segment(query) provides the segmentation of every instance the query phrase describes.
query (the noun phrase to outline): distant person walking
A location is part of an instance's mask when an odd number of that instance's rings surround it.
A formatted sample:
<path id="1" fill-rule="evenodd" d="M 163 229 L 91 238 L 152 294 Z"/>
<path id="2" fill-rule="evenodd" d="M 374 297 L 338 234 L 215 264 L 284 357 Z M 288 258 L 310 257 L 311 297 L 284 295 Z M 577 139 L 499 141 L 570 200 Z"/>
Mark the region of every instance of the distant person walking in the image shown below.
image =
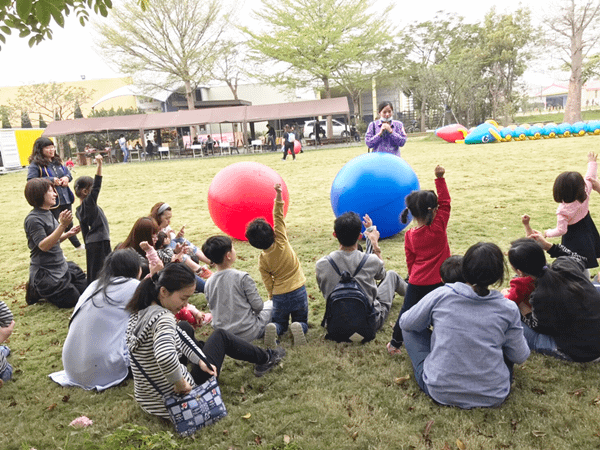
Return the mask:
<path id="1" fill-rule="evenodd" d="M 124 163 L 128 162 L 129 152 L 127 146 L 127 141 L 124 135 L 125 134 L 121 134 L 118 140 L 119 145 L 123 154 L 123 161 Z"/>
<path id="2" fill-rule="evenodd" d="M 274 128 L 274 127 L 269 124 L 267 124 L 267 130 L 268 128 L 267 135 L 267 142 L 269 146 L 270 144 L 270 149 L 273 153 L 277 150 L 276 145 L 276 132 Z"/>

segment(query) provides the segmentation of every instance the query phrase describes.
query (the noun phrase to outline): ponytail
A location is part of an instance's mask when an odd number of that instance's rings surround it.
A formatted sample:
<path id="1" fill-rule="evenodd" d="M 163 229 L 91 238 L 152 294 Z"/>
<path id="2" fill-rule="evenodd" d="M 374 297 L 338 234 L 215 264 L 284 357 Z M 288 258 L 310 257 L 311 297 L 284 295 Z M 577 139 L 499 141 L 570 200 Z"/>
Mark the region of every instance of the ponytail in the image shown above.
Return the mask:
<path id="1" fill-rule="evenodd" d="M 438 199 L 436 193 L 431 190 L 418 190 L 410 193 L 405 199 L 406 209 L 401 213 L 400 220 L 404 223 L 408 223 L 408 213 L 410 212 L 414 218 L 418 218 L 426 223 L 426 225 L 431 225 L 434 218 L 434 211 L 438 205 Z"/>
<path id="2" fill-rule="evenodd" d="M 154 302 L 159 303 L 159 291 L 162 286 L 170 293 L 184 288 L 191 285 L 195 285 L 196 281 L 195 274 L 190 268 L 183 264 L 179 263 L 168 263 L 163 270 L 152 276 L 152 278 L 145 278 L 139 285 L 134 295 L 127 306 L 127 310 L 133 312 L 137 312 L 148 307 Z"/>

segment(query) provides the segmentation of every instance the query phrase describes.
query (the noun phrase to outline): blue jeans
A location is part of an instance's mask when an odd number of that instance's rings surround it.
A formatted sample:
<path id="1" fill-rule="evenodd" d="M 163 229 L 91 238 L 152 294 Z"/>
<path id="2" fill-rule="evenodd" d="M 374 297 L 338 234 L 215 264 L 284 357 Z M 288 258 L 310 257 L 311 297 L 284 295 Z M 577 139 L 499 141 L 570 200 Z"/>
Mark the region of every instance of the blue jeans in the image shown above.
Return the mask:
<path id="1" fill-rule="evenodd" d="M 129 155 L 129 151 L 128 151 L 127 147 L 121 147 L 121 149 L 123 153 L 123 161 L 124 163 L 128 162 Z"/>
<path id="2" fill-rule="evenodd" d="M 196 287 L 195 292 L 198 293 L 204 293 L 205 282 L 206 281 L 197 275 L 195 275 L 196 281 Z"/>
<path id="3" fill-rule="evenodd" d="M 301 325 L 305 334 L 308 330 L 308 300 L 305 285 L 295 290 L 284 294 L 273 295 L 272 299 L 273 303 L 273 311 L 271 320 L 276 326 L 278 335 L 281 335 L 287 331 L 289 323 L 289 316 L 291 315 L 292 322 L 299 322 Z"/>
<path id="4" fill-rule="evenodd" d="M 533 351 L 567 361 L 573 361 L 570 357 L 559 350 L 553 337 L 538 333 L 530 328 L 527 324 L 521 323 L 523 330 L 523 334 L 531 351 Z"/>

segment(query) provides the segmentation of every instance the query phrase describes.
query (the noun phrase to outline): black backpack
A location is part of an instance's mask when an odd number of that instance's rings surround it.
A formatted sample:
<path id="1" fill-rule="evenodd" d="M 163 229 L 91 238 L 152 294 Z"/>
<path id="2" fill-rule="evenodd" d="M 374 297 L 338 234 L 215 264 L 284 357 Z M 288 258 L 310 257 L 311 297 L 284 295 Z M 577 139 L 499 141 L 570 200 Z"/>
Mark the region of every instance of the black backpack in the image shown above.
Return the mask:
<path id="1" fill-rule="evenodd" d="M 374 339 L 376 332 L 375 326 L 376 316 L 373 305 L 359 284 L 354 278 L 364 265 L 370 254 L 365 254 L 353 275 L 346 271 L 341 273 L 334 261 L 327 255 L 326 260 L 331 264 L 337 274 L 341 277 L 338 283 L 327 298 L 325 314 L 321 326 L 325 327 L 327 331 L 325 338 L 339 342 L 349 342 L 356 341 L 359 336 L 355 336 L 351 339 L 352 335 L 359 335 L 363 338 L 361 342 L 365 343 Z"/>

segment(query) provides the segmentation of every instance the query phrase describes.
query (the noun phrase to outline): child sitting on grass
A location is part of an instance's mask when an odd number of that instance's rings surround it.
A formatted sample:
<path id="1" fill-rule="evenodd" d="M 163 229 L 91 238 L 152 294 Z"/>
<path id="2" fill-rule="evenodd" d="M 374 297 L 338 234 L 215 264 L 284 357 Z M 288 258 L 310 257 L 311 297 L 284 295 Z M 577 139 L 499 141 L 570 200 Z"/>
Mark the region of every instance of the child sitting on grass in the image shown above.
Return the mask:
<path id="1" fill-rule="evenodd" d="M 157 251 L 158 256 L 165 265 L 172 262 L 182 262 L 194 271 L 199 276 L 204 279 L 208 279 L 213 273 L 205 266 L 201 266 L 195 261 L 199 261 L 199 259 L 194 260 L 193 256 L 189 254 L 189 249 L 187 245 L 178 243 L 174 246 L 169 234 L 164 231 L 160 231 L 157 235 L 157 238 L 154 246 Z"/>
<path id="2" fill-rule="evenodd" d="M 481 242 L 469 248 L 463 258 L 461 272 L 467 282 L 458 282 L 439 287 L 424 297 L 400 318 L 405 347 L 413 365 L 415 379 L 421 389 L 437 403 L 467 409 L 478 407 L 494 407 L 502 404 L 510 392 L 514 363 L 521 364 L 526 360 L 530 352 L 524 337 L 518 306 L 504 298 L 500 292 L 488 289 L 490 285 L 502 282 L 505 266 L 503 252 L 494 244 Z M 433 332 L 429 329 L 433 324 Z"/>
<path id="3" fill-rule="evenodd" d="M 76 181 L 74 186 L 75 194 L 80 200 L 80 205 L 76 209 L 76 216 L 80 223 L 83 238 L 86 250 L 87 274 L 87 280 L 88 284 L 97 279 L 104 264 L 105 259 L 111 252 L 109 229 L 108 221 L 102 209 L 98 206 L 97 202 L 102 183 L 102 163 L 103 159 L 102 155 L 96 155 L 97 170 L 94 179 L 88 176 L 79 177 Z"/>
<path id="4" fill-rule="evenodd" d="M 463 257 L 459 255 L 453 255 L 445 260 L 440 267 L 440 275 L 443 283 L 446 284 L 460 282 L 465 282 L 464 278 L 462 274 L 462 261 Z"/>
<path id="5" fill-rule="evenodd" d="M 0 301 L 0 344 L 6 341 L 11 334 L 15 325 L 15 321 L 13 319 L 13 314 L 3 301 Z M 8 364 L 7 358 L 10 354 L 10 350 L 8 346 L 4 345 L 0 345 L 0 387 L 2 387 L 4 382 L 10 380 L 12 377 L 13 369 L 9 362 Z"/>
<path id="6" fill-rule="evenodd" d="M 217 266 L 217 271 L 207 280 L 204 292 L 213 317 L 213 328 L 218 329 L 223 329 L 249 342 L 263 337 L 266 325 L 270 322 L 273 305 L 272 301 L 264 302 L 257 290 L 256 284 L 249 274 L 232 268 L 237 255 L 230 238 L 226 236 L 212 236 L 202 245 L 202 252 Z"/>
<path id="7" fill-rule="evenodd" d="M 281 335 L 287 331 L 289 318 L 291 315 L 292 323 L 289 327 L 292 333 L 294 345 L 301 345 L 306 344 L 305 334 L 308 330 L 308 300 L 305 285 L 306 280 L 298 258 L 288 240 L 283 212 L 284 204 L 281 184 L 277 183 L 274 188 L 277 193 L 273 209 L 274 228 L 263 218 L 253 220 L 248 224 L 245 235 L 251 245 L 256 248 L 263 250 L 259 257 L 259 269 L 270 298 L 273 302 L 272 322 L 265 327 L 265 344 L 270 348 L 276 348 L 277 336 Z"/>

